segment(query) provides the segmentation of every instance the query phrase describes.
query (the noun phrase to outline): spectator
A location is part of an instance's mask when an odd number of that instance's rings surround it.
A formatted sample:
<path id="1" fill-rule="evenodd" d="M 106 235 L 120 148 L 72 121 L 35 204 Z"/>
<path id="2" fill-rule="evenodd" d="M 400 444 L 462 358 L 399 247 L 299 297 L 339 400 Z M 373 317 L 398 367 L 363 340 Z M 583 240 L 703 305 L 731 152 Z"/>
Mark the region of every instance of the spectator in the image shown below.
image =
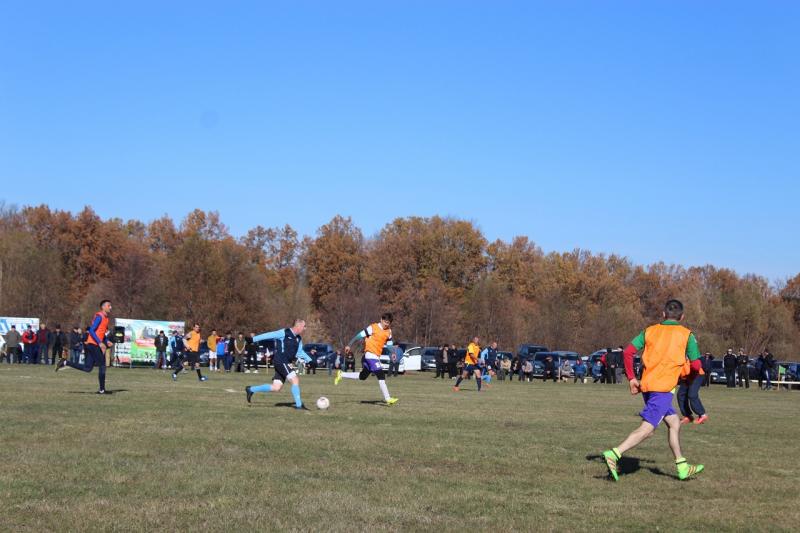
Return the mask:
<path id="1" fill-rule="evenodd" d="M 498 379 L 501 381 L 505 381 L 506 376 L 510 374 L 511 368 L 511 358 L 505 356 L 500 362 L 498 372 Z"/>
<path id="2" fill-rule="evenodd" d="M 750 378 L 748 364 L 749 364 L 749 360 L 748 356 L 744 353 L 744 348 L 740 348 L 739 353 L 737 357 L 737 367 L 738 385 L 740 388 L 744 385 L 745 388 L 749 389 L 750 385 Z"/>
<path id="3" fill-rule="evenodd" d="M 617 365 L 616 370 L 615 383 L 622 383 L 622 378 L 624 374 L 624 366 L 623 355 L 624 347 L 620 345 L 615 351 L 615 358 Z"/>
<path id="4" fill-rule="evenodd" d="M 557 382 L 557 376 L 556 367 L 552 356 L 547 355 L 544 362 L 543 382 L 546 382 L 548 378 L 551 378 L 553 382 Z"/>
<path id="5" fill-rule="evenodd" d="M 333 370 L 340 368 L 340 351 L 330 351 L 327 358 L 326 363 L 327 368 L 329 377 L 333 375 Z"/>
<path id="6" fill-rule="evenodd" d="M 346 346 L 344 350 L 344 354 L 345 366 L 344 371 L 355 371 L 355 357 L 350 346 Z"/>
<path id="7" fill-rule="evenodd" d="M 772 383 L 773 373 L 775 366 L 775 361 L 773 356 L 768 350 L 764 350 L 764 358 L 762 372 L 764 376 L 766 383 L 765 390 L 770 390 L 773 388 Z"/>
<path id="8" fill-rule="evenodd" d="M 234 357 L 234 340 L 231 332 L 230 331 L 226 333 L 224 357 L 224 366 L 225 372 L 230 373 L 233 365 Z"/>
<path id="9" fill-rule="evenodd" d="M 602 354 L 599 360 L 600 360 L 602 366 L 603 374 L 602 374 L 600 382 L 604 384 L 607 382 L 607 369 L 608 365 L 607 361 L 608 357 L 608 351 L 606 351 L 606 352 Z"/>
<path id="10" fill-rule="evenodd" d="M 521 381 L 524 379 L 528 382 L 531 382 L 533 378 L 533 365 L 531 360 L 528 358 L 522 366 L 521 376 L 523 376 L 518 380 Z"/>
<path id="11" fill-rule="evenodd" d="M 207 338 L 207 344 L 209 356 L 209 372 L 213 372 L 217 370 L 218 361 L 217 344 L 220 339 L 216 332 L 215 328 Z"/>
<path id="12" fill-rule="evenodd" d="M 307 366 L 308 373 L 315 375 L 318 367 L 318 359 L 317 349 L 313 348 L 308 352 L 307 352 L 311 359 Z"/>
<path id="13" fill-rule="evenodd" d="M 48 358 L 49 348 L 52 343 L 52 335 L 45 323 L 41 323 L 36 335 L 37 336 L 36 347 L 33 352 L 33 364 L 48 364 Z"/>
<path id="14" fill-rule="evenodd" d="M 399 372 L 399 368 L 400 362 L 403 356 L 403 349 L 399 346 L 390 347 L 391 356 L 390 354 L 389 372 L 388 376 L 397 376 Z"/>
<path id="15" fill-rule="evenodd" d="M 442 345 L 435 353 L 436 374 L 433 379 L 439 378 L 443 379 L 445 375 L 445 368 L 447 364 L 447 353 L 448 349 L 446 345 Z"/>
<path id="16" fill-rule="evenodd" d="M 580 356 L 573 368 L 573 384 L 580 380 L 582 384 L 585 383 L 586 375 L 588 370 L 586 364 Z"/>
<path id="17" fill-rule="evenodd" d="M 737 362 L 736 356 L 733 352 L 733 350 L 729 348 L 726 353 L 723 360 L 724 372 L 725 370 L 727 388 L 735 388 L 735 377 Z"/>
<path id="18" fill-rule="evenodd" d="M 19 363 L 21 362 L 21 353 L 20 344 L 22 341 L 22 337 L 16 328 L 16 325 L 11 325 L 9 331 L 4 336 L 7 361 L 10 363 L 14 362 Z"/>
<path id="19" fill-rule="evenodd" d="M 513 381 L 513 376 L 517 374 L 521 382 L 522 370 L 518 367 L 520 367 L 520 359 L 518 356 L 514 356 L 511 361 L 511 365 L 510 370 L 508 377 L 509 377 L 509 381 Z"/>
<path id="20" fill-rule="evenodd" d="M 715 357 L 707 351 L 702 358 L 701 364 L 704 373 L 703 378 L 703 382 L 704 386 L 709 387 L 711 383 L 711 378 L 710 376 L 712 369 L 711 363 Z"/>
<path id="21" fill-rule="evenodd" d="M 567 358 L 565 358 L 559 370 L 559 376 L 561 380 L 567 381 L 570 374 L 574 374 L 573 366 Z"/>
<path id="22" fill-rule="evenodd" d="M 81 355 L 83 348 L 83 344 L 82 331 L 78 326 L 74 326 L 69 338 L 70 348 L 70 361 L 75 364 L 79 364 Z"/>
<path id="23" fill-rule="evenodd" d="M 593 383 L 597 383 L 598 381 L 602 383 L 604 376 L 604 367 L 602 363 L 601 358 L 597 358 L 591 369 L 593 379 Z"/>
<path id="24" fill-rule="evenodd" d="M 246 364 L 246 373 L 250 373 L 252 371 L 254 373 L 258 373 L 257 346 L 253 338 L 257 335 L 252 331 L 250 335 L 246 337 L 246 357 L 247 355 Z"/>
<path id="25" fill-rule="evenodd" d="M 31 364 L 34 354 L 34 350 L 38 350 L 36 332 L 34 332 L 31 325 L 28 325 L 22 336 L 22 341 L 24 350 L 23 357 L 25 364 Z"/>
<path id="26" fill-rule="evenodd" d="M 243 333 L 239 332 L 234 344 L 234 362 L 235 372 L 242 373 L 244 371 L 247 343 Z"/>
<path id="27" fill-rule="evenodd" d="M 448 374 L 450 379 L 454 379 L 458 374 L 458 368 L 459 359 L 457 351 L 455 345 L 451 343 L 448 353 Z"/>
<path id="28" fill-rule="evenodd" d="M 166 336 L 164 331 L 162 329 L 154 340 L 155 356 L 154 370 L 155 369 L 161 368 L 164 372 L 168 364 L 167 361 L 167 351 L 169 344 L 169 340 Z"/>
<path id="29" fill-rule="evenodd" d="M 617 353 L 612 350 L 611 348 L 607 348 L 606 355 L 606 384 L 617 384 L 617 367 L 618 369 Z"/>
<path id="30" fill-rule="evenodd" d="M 67 344 L 67 339 L 65 333 L 61 329 L 60 324 L 57 324 L 53 333 L 52 339 L 53 339 L 51 352 L 52 358 L 51 364 L 55 364 L 57 360 L 61 358 L 63 351 Z"/>

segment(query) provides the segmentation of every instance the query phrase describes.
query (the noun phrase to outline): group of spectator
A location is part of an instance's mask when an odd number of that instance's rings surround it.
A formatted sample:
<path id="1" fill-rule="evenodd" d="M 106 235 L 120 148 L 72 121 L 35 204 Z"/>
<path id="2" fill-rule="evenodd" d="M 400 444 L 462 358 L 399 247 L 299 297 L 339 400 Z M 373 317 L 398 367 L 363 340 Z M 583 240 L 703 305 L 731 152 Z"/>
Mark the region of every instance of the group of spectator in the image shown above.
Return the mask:
<path id="1" fill-rule="evenodd" d="M 11 325 L 8 332 L 3 335 L 3 346 L 0 352 L 0 363 L 4 360 L 8 363 L 25 364 L 49 364 L 54 365 L 60 359 L 68 359 L 78 364 L 82 356 L 88 328 L 82 329 L 75 325 L 69 334 L 63 331 L 58 323 L 53 329 L 49 329 L 45 323 L 40 323 L 39 328 L 35 330 L 30 324 L 21 334 L 17 329 L 15 325 Z"/>
<path id="2" fill-rule="evenodd" d="M 723 368 L 725 375 L 727 388 L 736 388 L 738 383 L 738 388 L 749 388 L 751 379 L 750 372 L 750 357 L 746 355 L 744 349 L 740 348 L 738 355 L 734 353 L 733 349 L 729 348 L 723 358 Z M 760 389 L 769 390 L 773 388 L 772 382 L 774 370 L 779 366 L 772 353 L 768 350 L 764 350 L 758 357 L 754 364 L 755 370 L 758 377 L 758 384 Z M 704 357 L 704 370 L 706 374 L 706 382 L 710 383 L 709 376 L 711 369 L 711 362 L 715 357 L 707 353 Z M 706 371 L 706 362 L 708 367 Z"/>

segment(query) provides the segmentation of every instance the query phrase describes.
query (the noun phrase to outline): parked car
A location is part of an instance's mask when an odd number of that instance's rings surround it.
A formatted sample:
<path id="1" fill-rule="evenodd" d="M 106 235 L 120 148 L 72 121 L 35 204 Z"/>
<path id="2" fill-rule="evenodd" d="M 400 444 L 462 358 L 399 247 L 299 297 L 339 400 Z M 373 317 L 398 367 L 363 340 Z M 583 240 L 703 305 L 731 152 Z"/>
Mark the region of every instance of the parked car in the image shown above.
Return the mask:
<path id="1" fill-rule="evenodd" d="M 726 384 L 726 377 L 724 369 L 723 360 L 711 360 L 711 370 L 709 374 L 711 383 L 719 383 Z"/>
<path id="2" fill-rule="evenodd" d="M 312 350 L 316 350 L 317 368 L 322 369 L 327 368 L 328 355 L 335 352 L 333 345 L 322 343 L 303 343 L 303 351 L 311 357 Z"/>
<path id="3" fill-rule="evenodd" d="M 439 347 L 425 347 L 421 353 L 421 370 L 436 370 L 436 356 L 439 351 Z"/>
<path id="4" fill-rule="evenodd" d="M 554 351 L 549 353 L 557 355 L 557 359 L 554 356 L 554 362 L 557 360 L 558 364 L 557 370 L 559 379 L 571 378 L 574 373 L 573 367 L 579 359 L 582 360 L 582 357 L 577 352 L 567 351 Z M 569 369 L 563 368 L 565 360 L 569 361 Z"/>
<path id="5" fill-rule="evenodd" d="M 402 358 L 397 372 L 404 373 L 407 371 L 418 371 L 422 369 L 422 356 L 423 348 L 418 346 L 413 346 L 404 350 Z M 395 346 L 385 346 L 380 357 L 380 362 L 384 371 L 388 371 L 390 359 Z M 397 346 L 404 346 L 402 345 L 411 346 L 407 343 L 402 343 Z"/>
<path id="6" fill-rule="evenodd" d="M 523 361 L 530 359 L 537 353 L 542 352 L 546 352 L 549 350 L 546 346 L 534 344 L 521 344 L 516 355 Z"/>

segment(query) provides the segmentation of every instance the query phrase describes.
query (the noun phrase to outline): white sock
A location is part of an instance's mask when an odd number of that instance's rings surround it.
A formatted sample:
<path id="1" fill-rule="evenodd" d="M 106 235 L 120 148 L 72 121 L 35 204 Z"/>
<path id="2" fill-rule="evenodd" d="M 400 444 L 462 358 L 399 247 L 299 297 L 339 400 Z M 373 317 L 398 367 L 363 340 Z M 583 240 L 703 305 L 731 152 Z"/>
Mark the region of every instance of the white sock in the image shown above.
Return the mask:
<path id="1" fill-rule="evenodd" d="M 359 379 L 361 373 L 357 372 L 342 372 L 341 376 L 342 378 L 351 379 Z"/>
<path id="2" fill-rule="evenodd" d="M 390 398 L 389 392 L 385 380 L 379 380 L 378 383 L 385 400 L 388 401 Z"/>

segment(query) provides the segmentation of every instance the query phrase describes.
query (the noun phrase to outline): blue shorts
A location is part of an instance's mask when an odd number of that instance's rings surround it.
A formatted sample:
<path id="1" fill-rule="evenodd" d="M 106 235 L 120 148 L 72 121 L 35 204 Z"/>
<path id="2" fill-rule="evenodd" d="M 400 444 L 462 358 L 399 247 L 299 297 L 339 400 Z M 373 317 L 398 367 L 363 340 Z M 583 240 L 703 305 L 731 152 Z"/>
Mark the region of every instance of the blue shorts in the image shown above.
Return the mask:
<path id="1" fill-rule="evenodd" d="M 468 373 L 472 373 L 477 370 L 477 371 L 481 371 L 482 369 L 483 368 L 478 365 L 467 365 L 464 367 L 464 371 Z"/>
<path id="2" fill-rule="evenodd" d="M 364 368 L 368 369 L 372 373 L 376 373 L 382 370 L 382 366 L 379 359 L 364 358 Z"/>
<path id="3" fill-rule="evenodd" d="M 645 408 L 639 413 L 643 420 L 651 424 L 655 429 L 665 417 L 676 414 L 676 412 L 673 408 L 672 404 L 673 400 L 673 392 L 642 392 Z"/>

